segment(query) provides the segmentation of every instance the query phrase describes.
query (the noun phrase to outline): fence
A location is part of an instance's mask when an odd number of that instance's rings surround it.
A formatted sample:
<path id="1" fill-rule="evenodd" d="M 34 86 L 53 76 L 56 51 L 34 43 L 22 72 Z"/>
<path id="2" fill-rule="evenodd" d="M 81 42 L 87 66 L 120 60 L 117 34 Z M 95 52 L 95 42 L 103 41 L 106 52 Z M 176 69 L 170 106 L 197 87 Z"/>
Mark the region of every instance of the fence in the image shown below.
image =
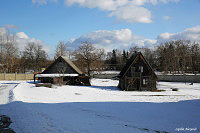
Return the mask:
<path id="1" fill-rule="evenodd" d="M 111 79 L 119 74 L 93 74 L 93 78 L 104 79 Z"/>
<path id="2" fill-rule="evenodd" d="M 192 82 L 196 83 L 200 83 L 200 75 L 157 75 L 159 81 L 163 81 L 174 82 L 189 82 L 194 83 Z"/>
<path id="3" fill-rule="evenodd" d="M 189 82 L 200 83 L 200 75 L 157 75 L 159 81 L 163 81 L 174 82 Z M 110 79 L 118 75 L 116 74 L 93 74 L 94 79 L 95 78 L 104 79 Z"/>
<path id="4" fill-rule="evenodd" d="M 176 82 L 189 82 L 200 83 L 200 75 L 157 75 L 159 81 L 163 81 Z M 34 78 L 34 74 L 14 73 L 0 73 L 0 80 L 33 80 Z M 104 79 L 110 79 L 118 75 L 116 74 L 93 74 L 94 79 L 95 78 Z"/>
<path id="5" fill-rule="evenodd" d="M 34 78 L 34 74 L 26 74 L 22 73 L 24 74 L 20 73 L 0 73 L 0 80 L 33 80 Z"/>

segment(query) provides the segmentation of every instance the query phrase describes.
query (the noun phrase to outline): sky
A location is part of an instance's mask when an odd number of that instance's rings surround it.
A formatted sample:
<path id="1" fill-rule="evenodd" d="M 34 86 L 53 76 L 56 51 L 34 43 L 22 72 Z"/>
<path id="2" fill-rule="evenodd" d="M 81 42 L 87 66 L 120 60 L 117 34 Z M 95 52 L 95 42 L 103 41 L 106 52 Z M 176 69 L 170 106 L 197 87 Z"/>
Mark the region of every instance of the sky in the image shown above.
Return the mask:
<path id="1" fill-rule="evenodd" d="M 9 29 L 9 31 L 17 36 L 18 44 L 22 50 L 27 42 L 36 41 L 42 44 L 47 52 L 53 55 L 55 48 L 59 41 L 66 41 L 68 48 L 73 49 L 77 48 L 83 41 L 89 41 L 98 48 L 103 48 L 108 51 L 114 49 L 126 49 L 135 46 L 152 48 L 161 43 L 166 41 L 183 39 L 200 42 L 200 0 L 0 0 L 0 34 L 5 34 L 5 29 Z"/>

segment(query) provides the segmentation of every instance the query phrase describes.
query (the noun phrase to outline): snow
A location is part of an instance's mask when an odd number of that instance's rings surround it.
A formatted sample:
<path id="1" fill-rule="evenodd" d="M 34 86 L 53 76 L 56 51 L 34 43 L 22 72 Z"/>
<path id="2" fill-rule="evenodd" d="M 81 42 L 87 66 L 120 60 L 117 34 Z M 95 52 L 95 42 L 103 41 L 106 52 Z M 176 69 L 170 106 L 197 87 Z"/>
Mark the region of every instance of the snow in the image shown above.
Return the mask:
<path id="1" fill-rule="evenodd" d="M 17 85 L 17 83 L 12 84 L 6 83 L 4 83 L 0 85 L 0 106 L 2 104 L 6 104 L 12 101 L 13 100 L 13 96 L 12 98 L 13 94 L 13 91 L 12 91 Z"/>
<path id="2" fill-rule="evenodd" d="M 121 72 L 119 71 L 94 71 L 93 74 L 119 74 Z"/>
<path id="3" fill-rule="evenodd" d="M 71 77 L 75 76 L 78 76 L 78 74 L 37 74 L 36 77 L 55 77 L 68 76 L 73 76 Z"/>
<path id="4" fill-rule="evenodd" d="M 5 114 L 11 117 L 14 123 L 10 126 L 17 132 L 22 133 L 58 133 L 56 132 L 65 133 L 109 133 L 131 133 L 135 132 L 137 133 L 162 131 L 173 132 L 180 130 L 184 131 L 195 130 L 190 132 L 200 132 L 200 85 L 198 82 L 191 85 L 183 83 L 171 82 L 159 82 L 157 88 L 166 91 L 158 92 L 120 91 L 116 86 L 118 85 L 118 81 L 109 79 L 92 79 L 91 83 L 93 86 L 70 86 L 66 85 L 62 86 L 53 86 L 53 88 L 39 87 L 35 87 L 32 81 L 6 81 L 7 87 L 12 89 L 14 87 L 9 85 L 16 85 L 12 93 L 13 100 L 8 104 L 0 105 L 0 114 Z M 4 86 L 5 81 L 0 81 L 0 94 L 2 86 Z M 178 91 L 171 91 L 171 88 L 178 88 Z"/>
<path id="5" fill-rule="evenodd" d="M 169 73 L 161 72 L 156 71 L 156 73 L 155 71 L 156 75 L 192 75 L 192 76 L 196 75 L 200 75 L 200 74 L 196 73 L 196 74 L 191 73 L 179 72 L 173 73 L 167 72 Z"/>

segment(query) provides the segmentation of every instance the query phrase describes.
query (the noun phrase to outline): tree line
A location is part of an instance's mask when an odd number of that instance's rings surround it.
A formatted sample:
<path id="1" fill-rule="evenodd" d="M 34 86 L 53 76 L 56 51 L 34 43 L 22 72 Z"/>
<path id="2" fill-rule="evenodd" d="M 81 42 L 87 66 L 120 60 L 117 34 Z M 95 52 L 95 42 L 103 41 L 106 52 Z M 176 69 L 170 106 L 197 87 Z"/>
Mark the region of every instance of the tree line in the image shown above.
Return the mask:
<path id="1" fill-rule="evenodd" d="M 200 44 L 198 43 L 185 40 L 178 40 L 176 41 L 171 41 L 163 43 L 162 43 L 153 49 L 147 48 L 140 48 L 136 46 L 129 48 L 131 49 L 125 50 L 114 49 L 111 51 L 107 52 L 103 49 L 96 48 L 92 43 L 88 42 L 87 41 L 82 43 L 76 50 L 70 52 L 71 58 L 78 67 L 83 71 L 88 74 L 89 74 L 94 71 L 113 70 L 115 70 L 120 71 L 130 57 L 132 55 L 136 52 L 141 52 L 152 67 L 155 71 L 177 74 L 175 73 L 200 73 Z M 58 44 L 57 51 L 60 51 L 58 50 L 61 44 Z M 64 52 L 62 53 L 68 53 L 66 52 L 68 51 Z M 65 44 L 65 48 L 66 50 L 66 46 Z"/>
<path id="2" fill-rule="evenodd" d="M 200 44 L 198 43 L 185 40 L 179 40 L 175 41 L 171 41 L 163 43 L 162 43 L 153 49 L 145 48 L 140 48 L 136 46 L 135 47 L 131 47 L 129 50 L 125 51 L 125 50 L 121 51 L 116 49 L 111 52 L 107 53 L 107 58 L 105 63 L 113 65 L 114 64 L 116 64 L 116 70 L 120 70 L 126 62 L 129 57 L 136 52 L 141 52 L 152 67 L 155 71 L 177 74 L 178 73 L 200 73 Z"/>
<path id="3" fill-rule="evenodd" d="M 17 42 L 16 37 L 14 34 L 10 34 L 8 31 L 6 34 L 0 35 L 0 72 L 13 73 L 17 72 L 22 73 L 29 72 L 40 71 L 40 68 L 46 67 L 49 64 L 48 55 L 43 48 L 42 44 L 35 42 L 28 42 L 24 48 L 23 50 L 19 50 L 19 45 L 21 45 Z"/>
<path id="4" fill-rule="evenodd" d="M 21 73 L 30 72 L 40 72 L 41 68 L 45 68 L 51 63 L 59 56 L 66 56 L 70 59 L 84 72 L 89 75 L 94 71 L 111 70 L 116 70 L 120 71 L 131 55 L 137 52 L 142 52 L 147 61 L 148 61 L 154 70 L 167 73 L 200 73 L 200 44 L 196 42 L 187 41 L 183 40 L 171 41 L 163 43 L 152 49 L 148 48 L 142 48 L 135 46 L 125 50 L 114 49 L 111 51 L 105 51 L 104 49 L 98 48 L 90 42 L 85 41 L 80 44 L 79 47 L 74 50 L 70 50 L 67 45 L 64 41 L 60 41 L 57 45 L 55 51 L 54 59 L 50 59 L 43 47 L 39 42 L 27 42 L 23 50 L 19 50 L 18 45 L 19 45 L 14 34 L 8 34 L 0 35 L 0 72 L 14 73 L 15 72 Z"/>

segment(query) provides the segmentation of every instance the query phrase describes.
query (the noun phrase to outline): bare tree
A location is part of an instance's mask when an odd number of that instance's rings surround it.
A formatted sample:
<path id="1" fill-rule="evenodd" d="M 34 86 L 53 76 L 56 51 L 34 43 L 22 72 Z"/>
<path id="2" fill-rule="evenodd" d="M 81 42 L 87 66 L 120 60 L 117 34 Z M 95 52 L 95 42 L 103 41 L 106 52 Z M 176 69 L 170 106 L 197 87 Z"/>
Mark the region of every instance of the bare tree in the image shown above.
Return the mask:
<path id="1" fill-rule="evenodd" d="M 79 63 L 84 64 L 86 69 L 87 74 L 88 74 L 89 76 L 91 71 L 96 69 L 97 67 L 98 66 L 94 67 L 94 66 L 99 63 L 96 62 L 100 62 L 104 55 L 104 50 L 102 49 L 98 49 L 94 47 L 91 43 L 86 41 L 87 42 L 83 42 L 81 46 L 75 51 L 75 56 Z"/>
<path id="2" fill-rule="evenodd" d="M 3 65 L 4 63 L 5 69 L 4 71 L 9 72 L 14 72 L 16 68 L 15 65 L 16 65 L 16 61 L 15 63 L 17 56 L 18 58 L 18 49 L 16 41 L 16 38 L 14 34 L 10 34 L 8 31 L 1 39 L 1 49 L 2 61 Z"/>
<path id="3" fill-rule="evenodd" d="M 40 68 L 47 66 L 44 64 L 46 64 L 47 56 L 46 52 L 43 50 L 42 45 L 34 42 L 29 42 L 25 47 L 24 51 L 22 53 L 22 66 L 24 66 L 24 69 L 32 70 L 36 71 L 40 71 Z"/>
<path id="4" fill-rule="evenodd" d="M 46 58 L 47 60 L 47 55 L 41 44 L 36 44 L 34 49 L 35 59 L 35 70 L 40 71 L 40 67 L 41 68 L 45 66 Z"/>
<path id="5" fill-rule="evenodd" d="M 197 43 L 185 40 L 176 40 L 178 41 L 174 41 L 166 42 L 158 46 L 156 50 L 157 57 L 158 57 L 159 67 L 161 71 L 164 71 L 172 73 L 181 73 L 193 72 L 194 73 L 198 71 L 199 73 L 200 62 L 199 64 L 200 54 L 200 45 Z"/>
<path id="6" fill-rule="evenodd" d="M 60 41 L 57 46 L 56 49 L 55 58 L 58 58 L 60 56 L 66 56 L 67 54 L 67 50 L 66 43 L 64 41 Z"/>

